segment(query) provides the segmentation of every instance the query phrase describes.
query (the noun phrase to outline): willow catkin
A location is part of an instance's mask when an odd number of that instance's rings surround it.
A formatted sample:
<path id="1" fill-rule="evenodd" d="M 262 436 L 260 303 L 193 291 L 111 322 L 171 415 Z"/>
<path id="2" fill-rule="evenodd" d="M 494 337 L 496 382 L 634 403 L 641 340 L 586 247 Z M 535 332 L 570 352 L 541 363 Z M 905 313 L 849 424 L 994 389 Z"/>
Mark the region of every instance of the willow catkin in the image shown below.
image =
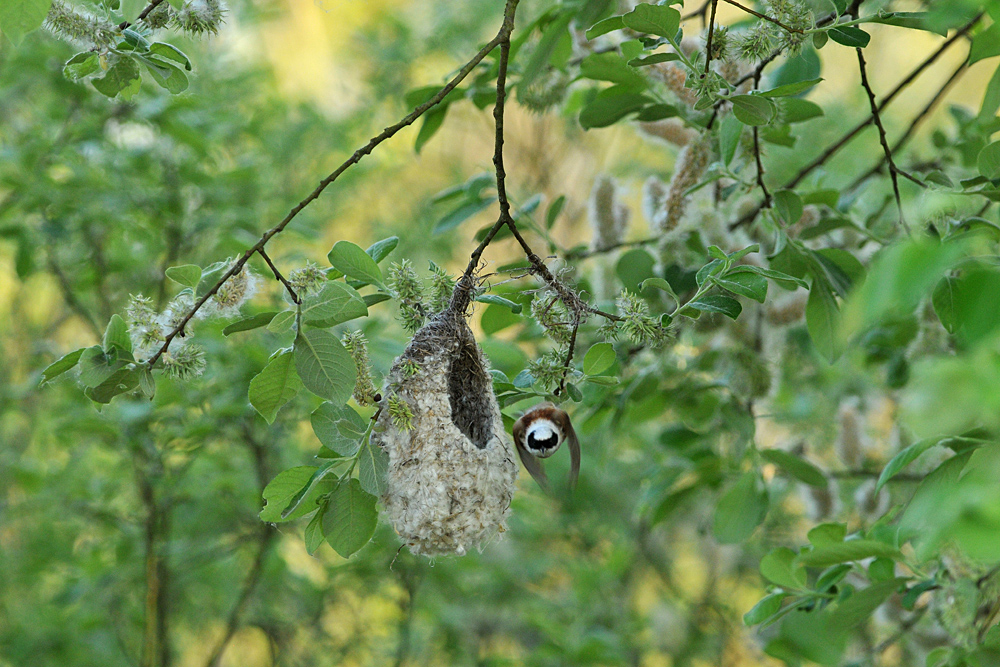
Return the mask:
<path id="1" fill-rule="evenodd" d="M 693 107 L 698 101 L 698 94 L 690 88 L 685 87 L 687 73 L 683 68 L 673 63 L 667 63 L 656 63 L 646 68 L 649 76 L 655 80 L 662 83 L 682 102 Z"/>
<path id="2" fill-rule="evenodd" d="M 838 432 L 835 444 L 835 449 L 838 457 L 847 467 L 858 468 L 864 461 L 865 456 L 872 446 L 870 440 L 865 432 L 864 418 L 860 408 L 860 399 L 856 397 L 849 397 L 841 401 L 838 411 Z"/>
<path id="3" fill-rule="evenodd" d="M 835 480 L 829 478 L 826 486 L 800 485 L 801 496 L 806 508 L 806 514 L 813 521 L 819 522 L 836 516 L 840 510 L 839 486 Z"/>
<path id="4" fill-rule="evenodd" d="M 648 218 L 654 232 L 663 234 L 676 228 L 684 214 L 688 198 L 686 190 L 696 184 L 704 173 L 711 159 L 711 138 L 706 135 L 699 137 L 684 147 L 678 157 L 673 175 L 664 197 L 658 202 L 652 205 L 653 215 Z"/>
<path id="5" fill-rule="evenodd" d="M 622 242 L 625 234 L 630 216 L 630 209 L 618 199 L 618 188 L 613 178 L 606 174 L 602 174 L 595 180 L 588 203 L 588 219 L 593 233 L 591 245 L 593 250 L 600 250 L 616 246 Z"/>
<path id="6" fill-rule="evenodd" d="M 657 121 L 638 122 L 638 128 L 641 134 L 647 137 L 664 141 L 678 147 L 684 147 L 697 137 L 698 133 L 695 129 L 686 127 L 683 122 L 675 118 L 670 118 Z"/>

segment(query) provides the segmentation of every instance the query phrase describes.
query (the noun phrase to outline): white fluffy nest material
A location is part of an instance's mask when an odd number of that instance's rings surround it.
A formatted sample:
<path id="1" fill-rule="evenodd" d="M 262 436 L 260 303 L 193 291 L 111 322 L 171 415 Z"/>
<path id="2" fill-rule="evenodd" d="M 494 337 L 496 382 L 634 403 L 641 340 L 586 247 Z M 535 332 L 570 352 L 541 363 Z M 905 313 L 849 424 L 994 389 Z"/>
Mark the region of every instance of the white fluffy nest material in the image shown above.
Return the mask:
<path id="1" fill-rule="evenodd" d="M 394 393 L 408 404 L 413 415 L 411 430 L 399 429 L 388 414 L 387 397 L 372 440 L 384 448 L 390 459 L 383 498 L 383 513 L 412 553 L 430 556 L 465 553 L 471 548 L 480 549 L 504 530 L 518 470 L 511 444 L 506 434 L 485 358 L 464 318 L 460 302 L 469 303 L 457 293 L 452 305 L 418 331 L 401 356 L 396 359 L 389 374 L 386 396 Z M 407 378 L 406 365 L 412 370 L 414 362 L 420 371 Z"/>

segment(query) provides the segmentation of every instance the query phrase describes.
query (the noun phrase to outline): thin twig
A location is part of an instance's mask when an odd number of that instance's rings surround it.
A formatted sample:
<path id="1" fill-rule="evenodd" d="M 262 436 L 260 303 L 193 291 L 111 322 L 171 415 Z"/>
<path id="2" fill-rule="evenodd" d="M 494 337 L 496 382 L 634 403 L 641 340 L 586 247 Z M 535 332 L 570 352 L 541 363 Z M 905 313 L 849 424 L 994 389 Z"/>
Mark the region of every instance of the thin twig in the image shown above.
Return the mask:
<path id="1" fill-rule="evenodd" d="M 881 120 L 875 94 L 870 85 L 867 75 L 866 62 L 861 48 L 856 48 L 860 72 L 861 85 L 865 90 L 869 100 L 872 117 L 871 118 L 878 130 L 880 143 L 883 149 L 888 166 L 897 208 L 899 222 L 907 234 L 911 233 L 908 225 L 905 219 L 899 190 L 897 169 L 886 136 L 886 132 Z"/>
<path id="2" fill-rule="evenodd" d="M 578 311 L 574 317 L 572 329 L 567 352 L 566 358 L 563 364 L 563 371 L 558 388 L 553 393 L 560 397 L 565 388 L 568 375 L 571 369 L 571 365 L 574 353 L 577 336 L 581 321 L 581 317 Z"/>
<path id="3" fill-rule="evenodd" d="M 149 13 L 162 3 L 165 0 L 152 0 L 137 17 L 135 22 L 141 21 L 147 17 Z M 133 24 L 127 21 L 124 21 L 118 25 L 119 30 L 124 30 Z"/>
<path id="4" fill-rule="evenodd" d="M 173 330 L 166 336 L 162 345 L 147 363 L 151 369 L 167 349 L 174 338 L 183 333 L 185 327 L 200 309 L 221 287 L 231 277 L 239 273 L 250 258 L 267 244 L 272 237 L 282 232 L 292 219 L 313 201 L 346 170 L 357 163 L 382 143 L 415 121 L 426 112 L 437 105 L 468 76 L 477 65 L 504 40 L 509 38 L 509 34 L 512 27 L 512 19 L 509 27 L 505 16 L 504 25 L 493 39 L 489 42 L 469 61 L 462 67 L 456 75 L 431 98 L 417 107 L 397 123 L 385 129 L 356 151 L 335 170 L 324 179 L 319 184 L 311 193 L 290 210 L 288 214 L 276 225 L 264 233 L 255 245 L 245 251 L 207 293 L 202 296 Z M 509 0 L 508 5 L 515 4 L 514 0 Z"/>
<path id="5" fill-rule="evenodd" d="M 651 237 L 629 241 L 624 241 L 603 246 L 599 248 L 583 250 L 574 252 L 569 252 L 564 255 L 567 260 L 576 260 L 585 259 L 594 256 L 608 253 L 621 248 L 632 247 L 639 247 L 652 244 L 659 241 L 661 237 Z"/>
<path id="6" fill-rule="evenodd" d="M 953 43 L 965 35 L 984 15 L 980 13 L 948 39 L 933 53 L 905 77 L 876 107 L 880 113 L 895 99 L 897 95 L 938 59 Z M 781 189 L 792 189 L 814 170 L 822 165 L 847 144 L 860 132 L 872 122 L 872 117 L 868 116 L 823 151 L 820 155 L 802 169 L 789 181 Z M 758 205 L 729 226 L 730 231 L 753 221 L 762 209 L 763 205 Z"/>
<path id="7" fill-rule="evenodd" d="M 727 3 L 740 9 L 749 14 L 772 23 L 786 31 L 800 34 L 804 34 L 804 30 L 791 27 L 774 18 L 765 15 L 732 0 L 723 0 Z"/>
<path id="8" fill-rule="evenodd" d="M 693 18 L 700 17 L 703 23 L 704 23 L 708 7 L 711 4 L 712 0 L 706 0 L 699 9 L 695 10 L 688 14 L 681 17 L 681 22 L 683 23 Z"/>
<path id="9" fill-rule="evenodd" d="M 263 248 L 260 248 L 257 252 L 264 260 L 272 271 L 275 278 L 284 285 L 295 304 L 300 304 L 301 302 L 300 298 L 297 294 L 293 287 L 283 275 L 281 274 Z"/>
<path id="10" fill-rule="evenodd" d="M 892 153 L 898 153 L 913 135 L 915 131 L 919 126 L 930 114 L 954 83 L 964 74 L 968 67 L 967 59 L 963 59 L 949 78 L 910 123 L 904 133 L 900 136 L 892 147 Z M 858 177 L 848 188 L 848 190 L 856 189 L 861 183 L 879 172 L 887 161 L 884 154 L 879 162 L 863 175 Z"/>
<path id="11" fill-rule="evenodd" d="M 225 632 L 216 645 L 205 663 L 206 667 L 217 667 L 226 648 L 239 627 L 240 619 L 261 577 L 264 563 L 277 532 L 268 524 L 260 524 L 257 533 L 257 547 L 253 561 L 227 619 Z M 245 441 L 253 457 L 257 474 L 258 489 L 262 494 L 271 476 L 267 468 L 267 453 L 264 445 L 254 437 L 250 425 L 246 422 L 243 428 Z"/>
<path id="12" fill-rule="evenodd" d="M 755 124 L 752 129 L 754 146 L 754 152 L 757 174 L 757 182 L 763 194 L 763 207 L 768 209 L 771 205 L 771 196 L 764 182 L 764 169 L 762 164 L 758 128 Z M 759 74 L 754 79 L 754 88 L 759 88 Z"/>
<path id="13" fill-rule="evenodd" d="M 712 45 L 714 33 L 715 20 L 718 0 L 711 0 L 711 16 L 709 21 L 707 38 L 706 43 L 706 57 L 705 70 L 702 78 L 707 77 L 712 57 Z"/>

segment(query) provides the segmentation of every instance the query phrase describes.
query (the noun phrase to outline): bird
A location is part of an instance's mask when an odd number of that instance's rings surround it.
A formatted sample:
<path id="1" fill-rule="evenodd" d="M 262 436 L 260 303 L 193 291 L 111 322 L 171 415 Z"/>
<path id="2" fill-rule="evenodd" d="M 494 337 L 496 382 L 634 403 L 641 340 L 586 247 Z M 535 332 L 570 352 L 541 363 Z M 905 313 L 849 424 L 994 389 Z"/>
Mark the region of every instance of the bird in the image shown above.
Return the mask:
<path id="1" fill-rule="evenodd" d="M 523 414 L 513 425 L 513 436 L 519 457 L 527 470 L 543 490 L 548 490 L 548 481 L 541 460 L 549 457 L 556 452 L 564 441 L 568 442 L 571 459 L 571 466 L 569 476 L 569 484 L 571 492 L 575 488 L 579 474 L 580 464 L 580 451 L 579 442 L 567 412 L 558 408 L 552 402 L 544 402 L 535 406 Z"/>

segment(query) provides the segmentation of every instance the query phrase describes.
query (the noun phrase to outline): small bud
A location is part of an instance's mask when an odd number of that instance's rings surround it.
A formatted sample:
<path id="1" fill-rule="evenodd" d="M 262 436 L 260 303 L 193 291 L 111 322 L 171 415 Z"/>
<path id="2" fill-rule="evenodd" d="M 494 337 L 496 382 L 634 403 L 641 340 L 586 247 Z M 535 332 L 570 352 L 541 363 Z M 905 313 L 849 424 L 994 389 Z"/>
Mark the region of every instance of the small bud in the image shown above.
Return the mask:
<path id="1" fill-rule="evenodd" d="M 413 332 L 422 326 L 426 318 L 427 313 L 426 308 L 422 301 L 423 297 L 423 286 L 411 263 L 407 258 L 398 263 L 392 263 L 387 273 L 387 281 L 398 302 L 400 320 L 406 330 Z"/>
<path id="2" fill-rule="evenodd" d="M 430 280 L 430 305 L 431 311 L 436 313 L 445 310 L 448 306 L 455 287 L 455 280 L 445 271 L 434 262 L 430 262 L 430 269 L 432 273 Z"/>
<path id="3" fill-rule="evenodd" d="M 562 347 L 547 351 L 536 359 L 529 362 L 528 371 L 540 387 L 545 391 L 550 391 L 558 386 L 566 372 L 564 364 L 568 353 L 568 347 Z M 568 374 L 572 377 L 573 371 Z"/>
<path id="4" fill-rule="evenodd" d="M 635 343 L 641 345 L 648 345 L 655 348 L 664 343 L 672 334 L 670 328 L 664 325 L 661 320 L 650 316 L 648 304 L 636 295 L 624 289 L 616 302 L 619 314 L 623 319 L 618 323 L 621 331 L 624 335 Z"/>
<path id="5" fill-rule="evenodd" d="M 394 425 L 399 429 L 405 431 L 413 430 L 413 414 L 411 409 L 407 402 L 396 394 L 391 394 L 388 398 L 387 402 L 389 415 Z"/>

